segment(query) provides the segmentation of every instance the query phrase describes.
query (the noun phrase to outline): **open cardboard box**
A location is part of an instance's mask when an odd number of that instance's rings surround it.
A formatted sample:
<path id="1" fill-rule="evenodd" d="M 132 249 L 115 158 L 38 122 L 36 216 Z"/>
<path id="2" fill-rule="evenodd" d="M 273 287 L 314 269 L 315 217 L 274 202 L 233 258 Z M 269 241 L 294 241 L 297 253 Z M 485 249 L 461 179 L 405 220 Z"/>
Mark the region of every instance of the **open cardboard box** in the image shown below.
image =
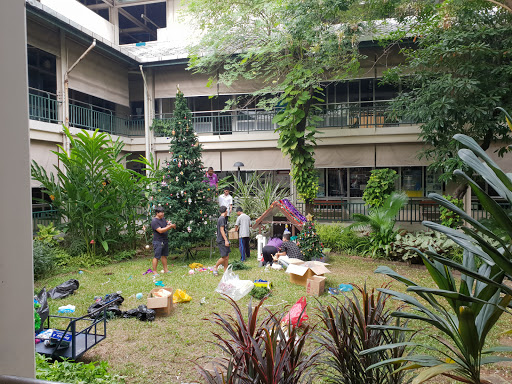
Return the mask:
<path id="1" fill-rule="evenodd" d="M 290 274 L 290 282 L 307 287 L 307 280 L 316 275 L 318 276 L 322 276 L 326 273 L 331 273 L 326 266 L 330 264 L 317 261 L 307 261 L 300 264 L 290 263 L 289 264 L 286 272 Z"/>
<path id="2" fill-rule="evenodd" d="M 163 287 L 161 288 L 156 288 L 152 289 L 148 295 L 147 302 L 147 308 L 155 310 L 156 316 L 166 316 L 170 315 L 173 309 L 173 289 L 168 287 Z M 154 293 L 161 290 L 166 290 L 171 294 L 167 297 L 155 297 Z"/>

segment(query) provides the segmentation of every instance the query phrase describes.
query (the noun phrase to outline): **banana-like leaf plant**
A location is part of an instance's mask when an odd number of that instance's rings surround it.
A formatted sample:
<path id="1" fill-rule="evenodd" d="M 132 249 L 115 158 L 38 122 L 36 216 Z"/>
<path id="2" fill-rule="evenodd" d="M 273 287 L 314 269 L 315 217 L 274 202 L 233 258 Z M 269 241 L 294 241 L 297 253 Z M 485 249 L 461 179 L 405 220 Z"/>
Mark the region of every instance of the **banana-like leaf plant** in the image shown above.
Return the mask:
<path id="1" fill-rule="evenodd" d="M 460 171 L 454 172 L 465 179 L 494 223 L 501 228 L 499 235 L 439 195 L 432 193 L 429 197 L 460 216 L 468 224 L 459 231 L 431 222 L 423 222 L 425 226 L 444 234 L 464 249 L 463 262 L 459 263 L 444 257 L 431 250 L 423 253 L 418 251 L 437 288 L 428 288 L 419 285 L 386 267 L 379 267 L 375 272 L 385 274 L 405 284 L 408 292 L 417 294 L 422 301 L 408 294 L 385 289 L 382 291 L 409 305 L 412 311 L 408 312 L 401 311 L 393 313 L 396 317 L 423 321 L 436 328 L 441 334 L 434 337 L 439 343 L 437 356 L 413 356 L 406 359 L 389 359 L 376 364 L 372 368 L 385 364 L 408 361 L 409 365 L 402 369 L 427 367 L 415 377 L 413 384 L 422 383 L 438 375 L 443 375 L 462 382 L 472 384 L 491 384 L 480 377 L 481 365 L 512 360 L 512 358 L 492 355 L 498 352 L 512 352 L 512 347 L 484 348 L 489 332 L 504 313 L 512 298 L 512 289 L 504 284 L 504 279 L 512 277 L 512 220 L 507 211 L 494 200 L 468 175 Z M 474 140 L 464 135 L 455 135 L 454 139 L 467 148 L 459 150 L 459 156 L 468 167 L 483 178 L 503 198 L 512 204 L 512 180 L 479 146 Z M 397 348 L 396 344 L 363 351 L 363 354 L 374 353 L 386 348 Z M 456 282 L 452 269 L 461 272 L 460 282 Z M 507 124 L 512 120 L 507 113 Z"/>
<path id="2" fill-rule="evenodd" d="M 391 244 L 395 238 L 398 231 L 395 230 L 396 217 L 399 213 L 403 205 L 408 201 L 408 197 L 402 192 L 392 192 L 384 201 L 382 206 L 372 208 L 368 215 L 360 214 L 353 214 L 354 223 L 348 226 L 343 230 L 347 231 L 353 229 L 369 229 L 371 241 L 367 253 L 370 253 L 372 257 L 388 256 L 391 250 Z"/>

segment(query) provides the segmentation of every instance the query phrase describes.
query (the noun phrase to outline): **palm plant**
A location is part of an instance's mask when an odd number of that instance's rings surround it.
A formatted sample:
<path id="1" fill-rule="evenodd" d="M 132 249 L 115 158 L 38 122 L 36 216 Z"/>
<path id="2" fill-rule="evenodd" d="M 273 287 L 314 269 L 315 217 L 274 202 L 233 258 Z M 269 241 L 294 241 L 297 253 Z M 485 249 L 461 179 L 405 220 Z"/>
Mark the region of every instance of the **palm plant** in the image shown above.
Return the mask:
<path id="1" fill-rule="evenodd" d="M 394 230 L 397 215 L 404 204 L 408 201 L 408 197 L 402 192 L 392 192 L 384 201 L 382 206 L 372 208 L 368 215 L 360 214 L 353 214 L 354 222 L 343 230 L 360 229 L 369 229 L 371 240 L 368 251 L 373 257 L 384 256 L 388 255 L 391 249 L 390 245 L 396 237 L 397 231 Z"/>
<path id="2" fill-rule="evenodd" d="M 465 179 L 493 221 L 503 229 L 497 234 L 440 195 L 432 194 L 428 196 L 461 217 L 469 225 L 461 228 L 462 232 L 431 222 L 423 222 L 428 227 L 444 234 L 464 249 L 463 262 L 459 263 L 444 257 L 431 250 L 423 253 L 418 251 L 437 288 L 429 288 L 423 287 L 385 267 L 379 267 L 376 272 L 385 274 L 405 284 L 408 292 L 413 292 L 425 301 L 421 302 L 409 294 L 387 290 L 383 291 L 408 304 L 417 312 L 394 312 L 394 316 L 423 321 L 438 329 L 442 336 L 433 336 L 439 343 L 439 347 L 434 347 L 441 357 L 425 356 L 413 356 L 407 359 L 387 360 L 375 365 L 407 361 L 411 362 L 410 368 L 427 367 L 412 382 L 418 384 L 440 374 L 470 384 L 491 384 L 480 377 L 481 365 L 512 360 L 511 358 L 491 355 L 496 352 L 512 352 L 512 347 L 484 348 L 489 332 L 506 310 L 512 298 L 512 289 L 504 284 L 504 279 L 512 277 L 512 254 L 510 249 L 512 237 L 512 220 L 505 210 L 488 195 L 472 178 L 461 171 L 454 172 Z M 474 140 L 464 135 L 455 135 L 454 138 L 467 148 L 459 150 L 459 157 L 469 168 L 482 177 L 503 198 L 512 204 L 512 180 L 485 153 Z M 458 286 L 450 269 L 461 271 L 461 277 Z M 507 121 L 510 126 L 511 117 L 507 115 Z M 380 349 L 375 349 L 366 353 L 370 353 Z"/>
<path id="3" fill-rule="evenodd" d="M 405 352 L 405 346 L 390 350 L 382 350 L 378 353 L 367 355 L 359 354 L 364 350 L 388 344 L 410 341 L 413 335 L 406 337 L 406 327 L 399 327 L 399 320 L 395 325 L 396 329 L 391 328 L 382 328 L 382 326 L 391 325 L 393 321 L 390 310 L 385 308 L 389 295 L 381 292 L 367 291 L 366 286 L 362 288 L 355 286 L 361 299 L 354 292 L 352 300 L 348 296 L 344 302 L 335 297 L 336 302 L 319 307 L 320 313 L 321 327 L 316 331 L 315 339 L 325 351 L 323 362 L 330 369 L 325 376 L 326 382 L 353 384 L 397 384 L 406 382 L 404 371 L 394 371 L 405 363 L 398 363 L 397 366 L 385 365 L 373 370 L 366 370 L 372 365 L 382 360 L 401 357 Z"/>
<path id="4" fill-rule="evenodd" d="M 215 344 L 228 356 L 212 362 L 214 368 L 212 373 L 200 365 L 197 366 L 199 372 L 206 382 L 211 384 L 230 383 L 273 384 L 277 383 L 292 384 L 312 381 L 313 376 L 309 374 L 311 369 L 316 363 L 318 353 L 314 351 L 306 356 L 304 349 L 305 343 L 311 332 L 311 327 L 307 326 L 299 332 L 297 328 L 290 325 L 285 329 L 281 328 L 280 321 L 282 317 L 267 310 L 268 316 L 259 322 L 258 317 L 262 305 L 266 298 L 262 299 L 253 310 L 251 300 L 248 306 L 248 315 L 246 321 L 237 303 L 228 297 L 223 299 L 230 303 L 234 311 L 234 315 L 223 316 L 217 313 L 213 313 L 213 319 L 207 319 L 222 329 L 229 337 L 225 338 L 217 333 L 213 333 L 218 340 Z"/>

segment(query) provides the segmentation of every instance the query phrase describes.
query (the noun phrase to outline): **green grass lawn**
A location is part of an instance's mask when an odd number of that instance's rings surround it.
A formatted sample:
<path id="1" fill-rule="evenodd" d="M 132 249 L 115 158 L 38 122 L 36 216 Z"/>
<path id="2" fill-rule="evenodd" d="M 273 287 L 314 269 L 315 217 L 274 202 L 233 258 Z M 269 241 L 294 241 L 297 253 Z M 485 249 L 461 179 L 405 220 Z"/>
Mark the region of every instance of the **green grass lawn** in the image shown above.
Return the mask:
<path id="1" fill-rule="evenodd" d="M 185 290 L 192 298 L 192 302 L 176 304 L 173 313 L 168 317 L 157 318 L 154 322 L 141 322 L 135 319 L 120 318 L 109 321 L 107 328 L 107 338 L 84 355 L 83 361 L 104 360 L 108 362 L 112 372 L 125 376 L 127 383 L 180 383 L 199 382 L 195 367 L 195 363 L 203 365 L 212 357 L 219 356 L 221 351 L 209 342 L 214 341 L 211 331 L 220 331 L 207 321 L 213 312 L 229 315 L 232 311 L 230 305 L 222 300 L 215 290 L 222 276 L 222 271 L 217 277 L 204 271 L 189 276 L 188 263 L 199 262 L 206 266 L 213 266 L 218 258 L 217 250 L 210 259 L 208 250 L 204 250 L 193 260 L 169 260 L 170 274 L 158 276 L 165 286 Z M 76 271 L 61 274 L 35 282 L 36 292 L 44 286 L 51 288 L 71 278 L 79 280 L 80 288 L 73 295 L 61 300 L 49 300 L 50 314 L 56 314 L 59 306 L 71 304 L 76 306 L 75 316 L 83 316 L 96 297 L 119 291 L 125 299 L 120 308 L 125 311 L 146 303 L 147 293 L 155 287 L 151 275 L 142 275 L 151 265 L 151 254 L 147 253 L 143 257 L 98 268 L 89 268 L 81 274 Z M 368 288 L 377 288 L 389 281 L 388 277 L 372 273 L 378 265 L 388 265 L 401 274 L 427 286 L 433 286 L 423 266 L 410 266 L 404 263 L 389 262 L 335 254 L 330 256 L 329 260 L 331 273 L 327 275 L 326 287 L 333 287 L 343 283 L 362 285 L 366 284 Z M 306 293 L 304 287 L 289 283 L 289 275 L 282 271 L 268 271 L 258 268 L 254 250 L 247 264 L 252 269 L 237 271 L 241 279 L 264 279 L 273 282 L 272 296 L 267 299 L 263 306 L 274 312 L 282 312 Z M 496 345 L 502 331 L 512 328 L 511 316 L 505 315 L 488 339 Z M 317 323 L 315 307 L 319 304 L 314 299 L 308 297 L 308 311 L 310 324 Z M 250 297 L 246 296 L 237 302 L 246 313 Z M 318 299 L 321 303 L 335 300 L 325 294 Z M 416 339 L 429 343 L 430 337 L 423 334 Z M 236 250 L 232 252 L 231 260 L 239 259 L 240 253 Z M 392 288 L 403 291 L 401 284 L 394 282 Z M 137 300 L 135 296 L 139 292 L 143 293 L 143 300 Z M 200 302 L 202 297 L 207 302 L 203 306 Z M 391 305 L 399 305 L 394 300 Z M 445 383 L 450 381 L 437 381 Z"/>

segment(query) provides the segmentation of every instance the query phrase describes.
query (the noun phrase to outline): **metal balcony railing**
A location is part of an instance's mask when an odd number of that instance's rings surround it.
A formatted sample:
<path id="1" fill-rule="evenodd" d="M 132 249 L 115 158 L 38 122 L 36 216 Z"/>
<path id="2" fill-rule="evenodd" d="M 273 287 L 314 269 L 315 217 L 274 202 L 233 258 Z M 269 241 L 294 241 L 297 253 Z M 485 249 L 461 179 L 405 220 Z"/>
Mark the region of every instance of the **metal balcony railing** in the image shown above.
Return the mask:
<path id="1" fill-rule="evenodd" d="M 386 115 L 386 113 L 390 100 L 382 101 L 328 104 L 318 105 L 319 109 L 316 113 L 321 119 L 318 125 L 319 128 L 374 128 L 405 125 L 412 125 L 412 122 L 390 120 Z M 273 131 L 278 127 L 271 121 L 279 111 L 268 111 L 256 109 L 242 109 L 244 110 L 222 111 L 192 112 L 193 128 L 198 133 L 219 135 L 245 132 L 247 133 L 261 131 Z M 172 120 L 172 114 L 158 114 L 154 119 L 168 121 Z M 167 136 L 161 132 L 156 132 L 155 136 Z"/>
<path id="2" fill-rule="evenodd" d="M 346 222 L 353 221 L 353 213 L 365 215 L 369 213 L 368 207 L 363 202 L 359 201 L 342 200 L 322 201 L 316 200 L 313 206 L 313 211 L 314 219 L 320 221 L 333 221 Z M 415 223 L 425 221 L 440 222 L 440 213 L 439 204 L 429 199 L 423 200 L 410 200 L 400 211 L 397 218 L 397 222 L 404 222 Z M 471 206 L 471 214 L 474 219 L 479 220 L 489 217 L 488 212 L 484 210 L 478 202 L 473 202 Z M 305 212 L 305 204 L 300 202 L 295 205 L 300 212 Z M 503 207 L 510 210 L 510 204 L 505 202 L 498 202 Z"/>
<path id="3" fill-rule="evenodd" d="M 29 119 L 53 123 L 58 123 L 62 121 L 59 119 L 58 114 L 59 106 L 61 102 L 57 100 L 57 95 L 52 93 L 40 90 L 33 88 L 29 88 Z"/>

